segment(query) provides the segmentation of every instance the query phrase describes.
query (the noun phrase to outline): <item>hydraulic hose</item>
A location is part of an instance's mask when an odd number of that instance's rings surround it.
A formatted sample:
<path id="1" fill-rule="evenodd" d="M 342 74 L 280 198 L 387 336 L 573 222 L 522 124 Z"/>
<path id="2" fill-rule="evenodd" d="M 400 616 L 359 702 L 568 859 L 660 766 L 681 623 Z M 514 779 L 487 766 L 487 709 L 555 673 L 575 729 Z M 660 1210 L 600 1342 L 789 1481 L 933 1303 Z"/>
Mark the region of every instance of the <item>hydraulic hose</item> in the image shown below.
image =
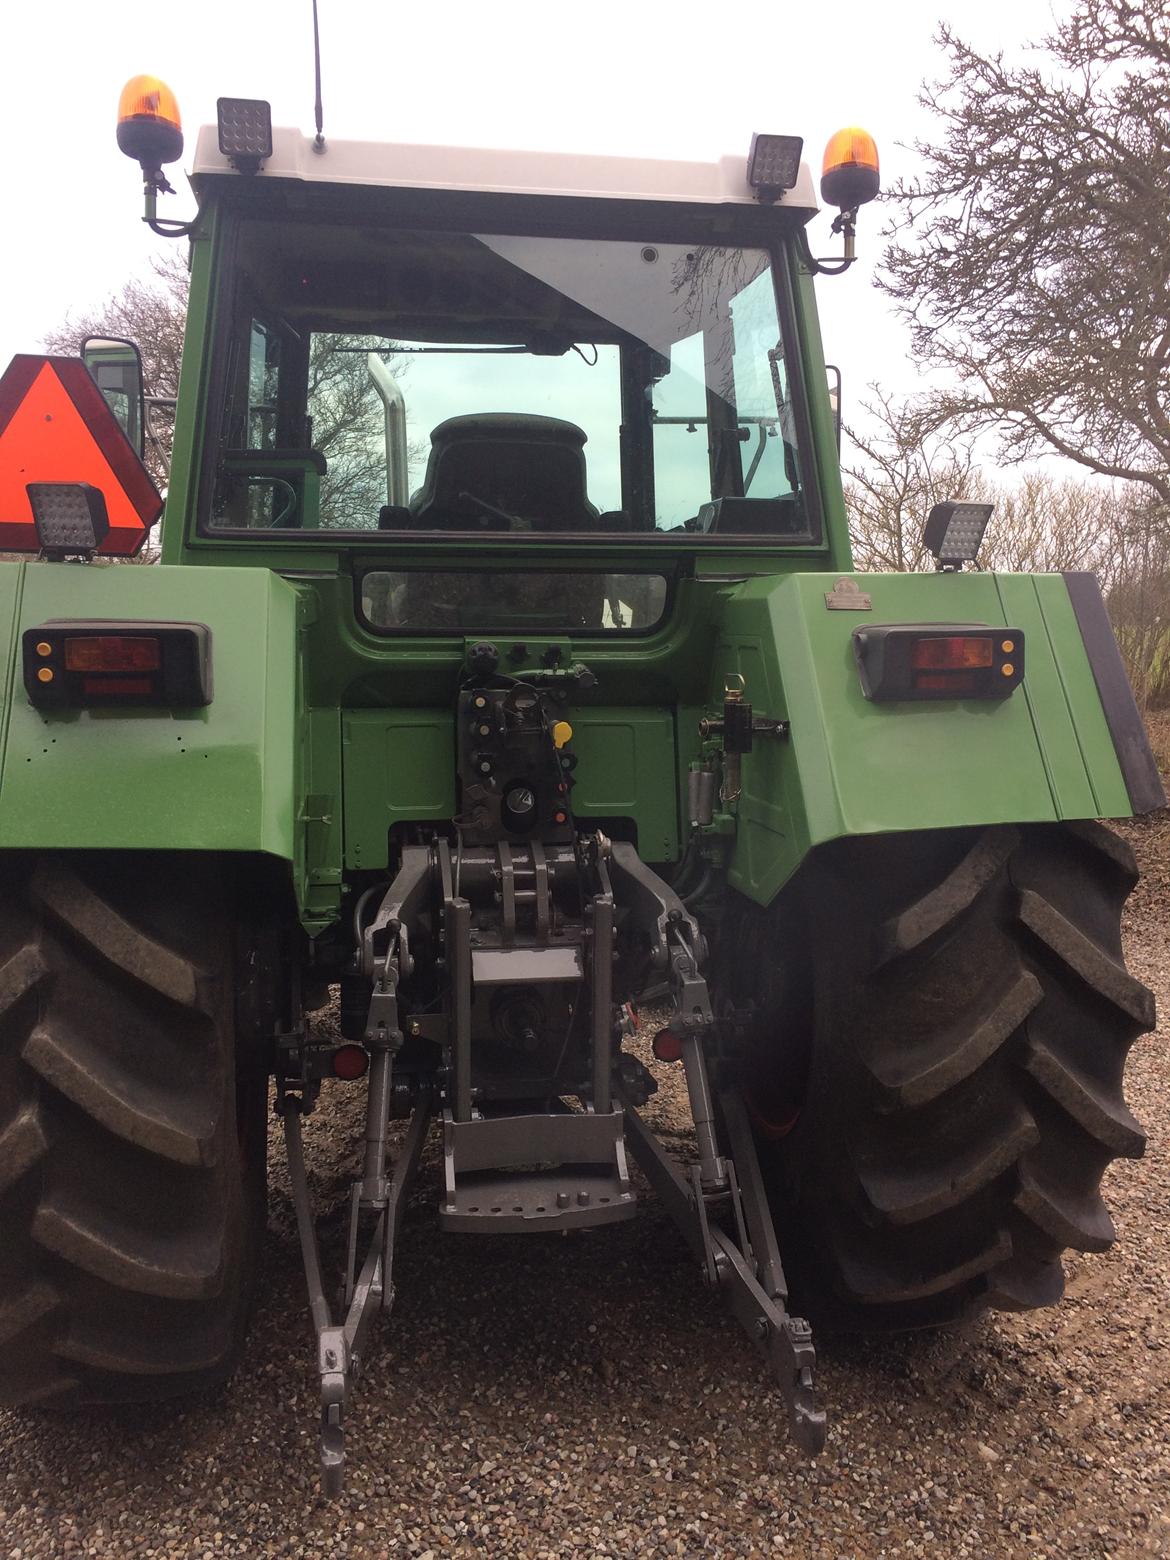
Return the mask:
<path id="1" fill-rule="evenodd" d="M 687 893 L 680 896 L 683 905 L 689 908 L 704 896 L 710 887 L 713 875 L 712 867 L 708 864 L 704 868 L 696 885 Z"/>

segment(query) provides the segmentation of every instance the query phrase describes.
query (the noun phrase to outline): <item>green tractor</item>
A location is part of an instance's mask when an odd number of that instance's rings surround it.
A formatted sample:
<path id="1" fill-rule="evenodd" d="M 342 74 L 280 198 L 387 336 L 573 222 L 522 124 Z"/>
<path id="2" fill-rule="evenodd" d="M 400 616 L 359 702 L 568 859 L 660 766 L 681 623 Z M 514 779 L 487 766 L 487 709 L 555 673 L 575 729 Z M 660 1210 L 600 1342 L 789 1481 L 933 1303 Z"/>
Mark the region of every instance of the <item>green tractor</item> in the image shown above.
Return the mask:
<path id="1" fill-rule="evenodd" d="M 1118 921 L 1136 874 L 1129 849 L 1095 821 L 1163 806 L 1164 795 L 1093 577 L 982 573 L 975 564 L 988 510 L 955 501 L 928 517 L 934 574 L 858 576 L 852 568 L 812 277 L 849 264 L 857 206 L 877 192 L 877 154 L 859 131 L 830 142 L 822 187 L 846 246 L 837 262 L 814 260 L 805 231 L 817 205 L 796 137 L 757 136 L 749 155 L 708 165 L 327 142 L 272 128 L 266 103 L 225 99 L 194 153 L 195 221 L 160 220 L 155 201 L 182 143 L 170 94 L 150 79 L 128 91 L 118 139 L 144 166 L 151 226 L 191 241 L 191 298 L 158 567 L 127 567 L 162 505 L 134 449 L 152 426 L 131 348 L 98 341 L 79 359 L 18 357 L 0 382 L 0 546 L 41 556 L 2 564 L 0 1115 L 0 1396 L 60 1407 L 170 1397 L 227 1377 L 240 1355 L 265 1217 L 265 1143 L 271 1081 L 285 1136 L 316 1345 L 324 1485 L 341 1487 L 345 1407 L 360 1369 L 374 1369 L 370 1323 L 391 1305 L 396 1234 L 428 1134 L 442 1141 L 437 1229 L 485 1236 L 593 1231 L 637 1215 L 632 1157 L 775 1374 L 798 1446 L 814 1454 L 825 1440 L 810 1327 L 904 1330 L 1059 1300 L 1063 1250 L 1104 1251 L 1115 1234 L 1098 1188 L 1108 1162 L 1144 1147 L 1121 1087 L 1128 1045 L 1154 1022 L 1151 994 L 1124 969 Z M 324 1083 L 365 1091 L 341 1283 L 322 1275 L 300 1126 Z M 628 1044 L 644 994 L 658 992 L 653 1054 L 683 1067 L 694 1124 L 694 1162 L 678 1163 L 640 1114 L 656 1079 Z M 338 1025 L 306 1017 L 336 999 Z"/>

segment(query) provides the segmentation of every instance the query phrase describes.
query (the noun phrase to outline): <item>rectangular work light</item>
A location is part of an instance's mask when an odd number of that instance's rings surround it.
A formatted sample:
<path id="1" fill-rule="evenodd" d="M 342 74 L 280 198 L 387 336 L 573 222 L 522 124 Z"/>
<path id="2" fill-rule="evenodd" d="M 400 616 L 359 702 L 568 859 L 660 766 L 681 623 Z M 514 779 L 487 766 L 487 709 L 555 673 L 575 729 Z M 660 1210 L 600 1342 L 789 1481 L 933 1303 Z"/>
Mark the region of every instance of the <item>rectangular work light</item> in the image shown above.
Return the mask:
<path id="1" fill-rule="evenodd" d="M 794 186 L 798 178 L 803 144 L 802 137 L 766 134 L 753 134 L 749 155 L 747 175 L 750 187 L 758 192 L 762 198 L 775 197 Z"/>
<path id="2" fill-rule="evenodd" d="M 976 558 L 994 508 L 992 504 L 948 501 L 934 505 L 930 511 L 923 534 L 924 544 L 942 568 L 957 567 L 966 562 L 973 562 Z"/>
<path id="3" fill-rule="evenodd" d="M 272 130 L 270 105 L 266 101 L 234 98 L 219 98 L 217 104 L 218 150 L 241 172 L 256 172 L 263 161 L 272 156 Z"/>
<path id="4" fill-rule="evenodd" d="M 31 704 L 40 709 L 135 707 L 189 708 L 206 706 L 212 699 L 211 632 L 204 624 L 188 623 L 96 620 L 56 620 L 24 631 L 22 642 L 24 684 Z"/>
<path id="5" fill-rule="evenodd" d="M 91 559 L 109 532 L 109 519 L 104 495 L 100 489 L 84 482 L 70 483 L 33 482 L 26 485 L 37 537 L 44 557 L 56 560 L 69 556 Z"/>

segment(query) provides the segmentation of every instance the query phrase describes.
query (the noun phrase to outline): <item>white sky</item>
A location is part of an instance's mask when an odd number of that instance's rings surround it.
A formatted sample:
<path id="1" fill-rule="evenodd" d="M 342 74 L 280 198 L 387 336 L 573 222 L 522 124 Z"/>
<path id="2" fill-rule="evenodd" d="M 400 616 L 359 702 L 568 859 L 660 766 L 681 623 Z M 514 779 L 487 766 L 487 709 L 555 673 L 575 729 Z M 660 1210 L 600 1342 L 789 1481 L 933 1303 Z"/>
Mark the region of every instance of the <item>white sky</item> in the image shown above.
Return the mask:
<path id="1" fill-rule="evenodd" d="M 982 47 L 1012 50 L 1049 32 L 1063 0 L 988 0 L 978 5 L 942 0 L 833 0 L 816 4 L 641 3 L 637 0 L 495 0 L 404 5 L 400 0 L 320 0 L 326 136 L 707 159 L 747 150 L 753 130 L 801 134 L 816 177 L 828 134 L 846 124 L 862 124 L 878 138 L 885 180 L 907 170 L 910 156 L 898 144 L 929 133 L 930 119 L 916 104 L 919 83 L 940 70 L 932 35 L 943 15 Z M 5 233 L 0 254 L 0 367 L 14 352 L 39 350 L 42 335 L 69 311 L 98 303 L 166 244 L 142 225 L 139 169 L 116 148 L 114 131 L 119 90 L 130 75 L 151 71 L 172 85 L 185 122 L 187 166 L 199 124 L 213 119 L 220 94 L 268 98 L 275 122 L 312 130 L 311 0 L 54 0 L 8 10 L 0 82 L 7 137 L 4 180 Z M 880 246 L 881 210 L 872 206 L 861 213 L 860 262 L 846 276 L 818 283 L 826 356 L 844 369 L 847 418 L 871 379 L 901 391 L 915 387 L 904 333 L 869 280 Z M 165 198 L 160 215 L 183 217 L 194 207 L 186 182 L 170 170 L 179 195 Z M 823 215 L 810 231 L 814 254 L 836 253 Z"/>

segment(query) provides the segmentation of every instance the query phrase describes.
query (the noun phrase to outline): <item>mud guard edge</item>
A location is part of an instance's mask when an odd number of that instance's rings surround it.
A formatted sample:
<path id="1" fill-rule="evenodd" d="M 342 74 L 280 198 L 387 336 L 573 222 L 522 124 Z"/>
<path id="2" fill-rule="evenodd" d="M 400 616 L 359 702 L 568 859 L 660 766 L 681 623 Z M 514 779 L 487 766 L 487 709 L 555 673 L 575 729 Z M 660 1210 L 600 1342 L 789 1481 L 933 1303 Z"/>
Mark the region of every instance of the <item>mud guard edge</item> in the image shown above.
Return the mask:
<path id="1" fill-rule="evenodd" d="M 1076 618 L 1134 813 L 1144 813 L 1167 805 L 1167 797 L 1107 613 L 1098 581 L 1092 573 L 1075 571 L 1062 573 Z"/>

